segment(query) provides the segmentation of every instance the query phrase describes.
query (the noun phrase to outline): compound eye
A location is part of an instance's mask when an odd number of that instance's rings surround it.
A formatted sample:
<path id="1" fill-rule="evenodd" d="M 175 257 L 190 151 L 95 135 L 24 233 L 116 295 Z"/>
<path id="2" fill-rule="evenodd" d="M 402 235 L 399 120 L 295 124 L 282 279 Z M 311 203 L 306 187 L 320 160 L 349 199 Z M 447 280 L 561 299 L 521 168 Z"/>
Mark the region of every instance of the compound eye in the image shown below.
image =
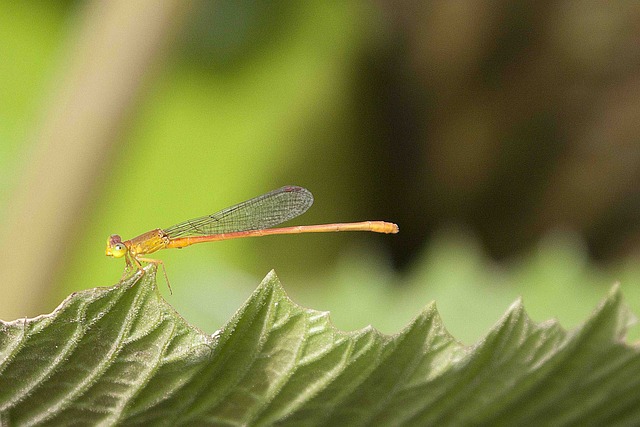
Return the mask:
<path id="1" fill-rule="evenodd" d="M 119 258 L 124 256 L 126 254 L 127 250 L 126 246 L 122 243 L 116 243 L 112 248 L 112 253 L 115 258 Z"/>

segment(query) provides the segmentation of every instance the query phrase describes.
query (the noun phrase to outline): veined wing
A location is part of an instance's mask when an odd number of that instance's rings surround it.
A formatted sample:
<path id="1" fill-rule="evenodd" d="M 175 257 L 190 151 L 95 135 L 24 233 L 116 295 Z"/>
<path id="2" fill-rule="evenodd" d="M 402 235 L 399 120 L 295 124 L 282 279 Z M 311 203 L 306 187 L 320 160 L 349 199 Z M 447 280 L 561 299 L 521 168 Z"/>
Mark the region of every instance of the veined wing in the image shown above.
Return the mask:
<path id="1" fill-rule="evenodd" d="M 273 227 L 303 214 L 313 203 L 313 194 L 304 188 L 296 186 L 286 186 L 243 202 L 208 216 L 189 220 L 163 230 L 169 238 L 229 233 L 242 231 L 263 229 Z"/>

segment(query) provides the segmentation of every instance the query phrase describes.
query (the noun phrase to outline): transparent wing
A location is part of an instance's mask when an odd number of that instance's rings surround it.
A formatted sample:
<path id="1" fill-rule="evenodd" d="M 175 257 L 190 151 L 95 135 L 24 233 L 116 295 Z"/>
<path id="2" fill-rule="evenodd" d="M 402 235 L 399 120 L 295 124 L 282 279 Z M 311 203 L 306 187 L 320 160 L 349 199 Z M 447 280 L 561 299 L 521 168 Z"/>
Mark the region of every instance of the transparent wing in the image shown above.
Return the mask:
<path id="1" fill-rule="evenodd" d="M 203 235 L 209 235 L 270 228 L 301 215 L 313 204 L 313 196 L 309 191 L 301 187 L 293 186 L 286 186 L 238 204 L 208 216 L 189 220 L 171 227 L 164 230 L 169 238 Z"/>

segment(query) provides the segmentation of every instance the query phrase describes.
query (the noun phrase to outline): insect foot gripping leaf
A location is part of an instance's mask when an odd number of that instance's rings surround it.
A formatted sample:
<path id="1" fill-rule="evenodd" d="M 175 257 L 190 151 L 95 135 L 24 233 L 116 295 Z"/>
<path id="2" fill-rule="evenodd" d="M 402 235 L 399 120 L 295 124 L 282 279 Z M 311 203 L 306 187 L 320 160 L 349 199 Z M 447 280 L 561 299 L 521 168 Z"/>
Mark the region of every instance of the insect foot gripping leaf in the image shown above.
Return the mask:
<path id="1" fill-rule="evenodd" d="M 272 272 L 222 330 L 210 336 L 187 324 L 156 292 L 154 265 L 115 287 L 89 290 L 72 295 L 50 315 L 0 324 L 0 425 L 134 424 L 153 425 L 335 425 L 594 424 L 640 424 L 640 358 L 638 350 L 621 342 L 630 319 L 616 287 L 583 326 L 567 333 L 554 322 L 534 323 L 527 316 L 520 302 L 516 302 L 481 342 L 468 348 L 455 341 L 445 330 L 433 303 L 400 333 L 386 337 L 370 327 L 350 333 L 335 330 L 325 313 L 303 308 L 290 301 Z"/>

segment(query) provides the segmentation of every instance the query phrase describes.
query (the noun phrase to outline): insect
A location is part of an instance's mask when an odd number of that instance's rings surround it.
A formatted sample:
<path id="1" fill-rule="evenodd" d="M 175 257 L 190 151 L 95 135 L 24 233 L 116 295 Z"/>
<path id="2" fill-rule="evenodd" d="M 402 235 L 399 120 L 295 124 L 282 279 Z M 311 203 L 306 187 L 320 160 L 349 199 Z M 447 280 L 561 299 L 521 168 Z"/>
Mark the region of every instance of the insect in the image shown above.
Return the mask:
<path id="1" fill-rule="evenodd" d="M 135 266 L 139 271 L 142 267 L 142 261 L 162 266 L 166 279 L 166 272 L 163 261 L 144 257 L 162 249 L 173 248 L 181 248 L 199 243 L 248 237 L 282 234 L 315 233 L 346 231 L 367 231 L 381 233 L 396 233 L 400 230 L 396 224 L 382 221 L 368 221 L 352 223 L 341 223 L 295 226 L 279 228 L 271 228 L 305 213 L 313 203 L 313 194 L 305 188 L 295 186 L 286 186 L 227 208 L 211 215 L 189 220 L 165 229 L 154 229 L 124 242 L 118 234 L 111 235 L 107 240 L 106 255 L 116 258 L 125 258 L 126 268 L 123 277 Z"/>

